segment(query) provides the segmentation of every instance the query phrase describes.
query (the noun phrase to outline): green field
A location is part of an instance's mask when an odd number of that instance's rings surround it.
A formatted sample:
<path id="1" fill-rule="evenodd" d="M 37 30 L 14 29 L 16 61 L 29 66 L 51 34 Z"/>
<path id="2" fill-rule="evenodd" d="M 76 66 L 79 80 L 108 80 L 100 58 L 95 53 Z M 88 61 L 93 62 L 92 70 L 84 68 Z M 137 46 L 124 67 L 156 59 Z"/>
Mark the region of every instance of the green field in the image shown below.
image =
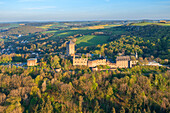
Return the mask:
<path id="1" fill-rule="evenodd" d="M 54 33 L 58 31 L 54 30 L 52 31 L 46 31 L 41 33 Z"/>
<path id="2" fill-rule="evenodd" d="M 89 35 L 85 35 L 85 36 L 77 38 L 77 39 L 76 43 L 78 47 L 83 47 L 96 45 L 101 44 L 107 43 L 107 40 L 110 38 L 107 36 L 103 36 Z"/>
<path id="3" fill-rule="evenodd" d="M 166 26 L 170 26 L 170 23 L 154 23 L 145 22 L 141 23 L 134 23 L 129 25 L 136 26 L 142 26 L 151 25 L 155 25 Z"/>
<path id="4" fill-rule="evenodd" d="M 86 34 L 84 33 L 89 34 L 90 34 L 96 31 L 97 30 L 64 30 L 62 31 L 57 31 L 53 33 L 55 33 L 54 36 L 50 37 L 50 39 L 54 40 L 58 38 L 58 37 L 63 38 L 64 38 L 78 34 Z"/>

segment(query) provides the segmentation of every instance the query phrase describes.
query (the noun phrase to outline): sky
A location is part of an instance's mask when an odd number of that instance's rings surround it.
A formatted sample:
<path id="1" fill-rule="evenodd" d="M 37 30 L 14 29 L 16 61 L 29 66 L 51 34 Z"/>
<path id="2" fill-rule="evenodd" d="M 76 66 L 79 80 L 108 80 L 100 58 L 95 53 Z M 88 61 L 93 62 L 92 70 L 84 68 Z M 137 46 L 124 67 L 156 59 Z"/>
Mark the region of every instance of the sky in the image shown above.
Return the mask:
<path id="1" fill-rule="evenodd" d="M 150 19 L 170 19 L 170 0 L 0 0 L 0 22 L 9 22 L 30 21 L 74 21 L 95 20 L 129 20 Z"/>

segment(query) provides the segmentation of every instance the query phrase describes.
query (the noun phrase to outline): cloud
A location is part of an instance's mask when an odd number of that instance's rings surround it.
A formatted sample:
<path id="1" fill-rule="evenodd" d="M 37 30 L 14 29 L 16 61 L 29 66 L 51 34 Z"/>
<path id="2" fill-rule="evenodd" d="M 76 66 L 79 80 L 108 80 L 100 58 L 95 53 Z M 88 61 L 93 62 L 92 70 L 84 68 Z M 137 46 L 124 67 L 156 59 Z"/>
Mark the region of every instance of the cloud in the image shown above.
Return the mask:
<path id="1" fill-rule="evenodd" d="M 27 10 L 38 10 L 49 9 L 53 9 L 57 7 L 55 6 L 43 6 L 41 7 L 36 7 L 24 8 Z"/>
<path id="2" fill-rule="evenodd" d="M 110 2 L 110 0 L 105 0 L 106 2 Z"/>

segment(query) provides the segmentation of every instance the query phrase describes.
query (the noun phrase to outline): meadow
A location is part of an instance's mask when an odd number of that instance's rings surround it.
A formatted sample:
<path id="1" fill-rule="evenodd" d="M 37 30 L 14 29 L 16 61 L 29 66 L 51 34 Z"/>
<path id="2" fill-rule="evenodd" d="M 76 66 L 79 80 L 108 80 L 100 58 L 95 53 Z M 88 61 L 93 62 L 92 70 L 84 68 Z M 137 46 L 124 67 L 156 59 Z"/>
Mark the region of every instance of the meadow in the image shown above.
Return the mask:
<path id="1" fill-rule="evenodd" d="M 107 43 L 107 41 L 109 38 L 109 36 L 101 36 L 97 35 L 99 36 L 95 35 L 84 35 L 86 36 L 79 37 L 77 38 L 76 45 L 79 47 L 94 46 L 99 45 L 97 44 L 102 44 Z"/>

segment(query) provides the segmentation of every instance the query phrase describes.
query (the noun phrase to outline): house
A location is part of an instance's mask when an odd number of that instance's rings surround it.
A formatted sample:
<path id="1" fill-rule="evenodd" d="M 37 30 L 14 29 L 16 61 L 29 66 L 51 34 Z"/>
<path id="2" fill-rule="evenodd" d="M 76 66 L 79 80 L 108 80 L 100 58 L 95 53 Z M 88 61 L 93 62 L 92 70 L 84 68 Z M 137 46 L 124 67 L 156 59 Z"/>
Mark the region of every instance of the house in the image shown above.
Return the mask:
<path id="1" fill-rule="evenodd" d="M 27 66 L 36 66 L 37 64 L 37 58 L 31 58 L 27 60 Z"/>

